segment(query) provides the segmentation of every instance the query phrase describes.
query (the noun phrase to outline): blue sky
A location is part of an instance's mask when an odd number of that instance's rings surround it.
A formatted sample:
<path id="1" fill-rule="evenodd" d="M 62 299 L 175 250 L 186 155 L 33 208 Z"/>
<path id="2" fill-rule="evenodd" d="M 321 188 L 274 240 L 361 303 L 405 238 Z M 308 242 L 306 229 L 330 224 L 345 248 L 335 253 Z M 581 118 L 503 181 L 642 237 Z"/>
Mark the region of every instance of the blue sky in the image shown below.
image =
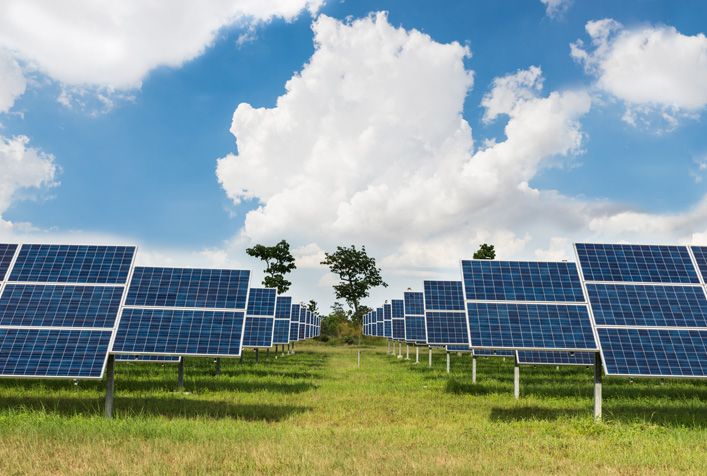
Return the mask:
<path id="1" fill-rule="evenodd" d="M 707 98 L 707 40 L 703 34 L 707 5 L 701 1 L 624 0 L 620 1 L 511 0 L 480 2 L 370 1 L 210 2 L 209 7 L 184 0 L 144 6 L 143 2 L 9 1 L 0 7 L 0 239 L 7 241 L 138 243 L 141 264 L 253 268 L 259 281 L 261 264 L 244 254 L 245 247 L 288 239 L 298 260 L 292 293 L 296 300 L 317 299 L 325 309 L 333 302 L 333 279 L 318 262 L 338 245 L 364 245 L 377 260 L 391 288 L 374 291 L 369 304 L 398 297 L 404 288 L 420 288 L 422 279 L 459 279 L 458 259 L 469 258 L 483 241 L 496 245 L 499 259 L 573 259 L 573 241 L 707 244 L 707 138 L 704 127 Z"/>

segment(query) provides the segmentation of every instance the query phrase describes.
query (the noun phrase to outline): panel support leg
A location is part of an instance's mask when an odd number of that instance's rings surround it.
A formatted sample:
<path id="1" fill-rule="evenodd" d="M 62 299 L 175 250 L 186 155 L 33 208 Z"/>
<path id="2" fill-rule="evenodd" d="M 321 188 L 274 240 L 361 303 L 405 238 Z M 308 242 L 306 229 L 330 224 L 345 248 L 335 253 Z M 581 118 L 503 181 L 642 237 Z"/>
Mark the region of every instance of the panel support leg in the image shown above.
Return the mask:
<path id="1" fill-rule="evenodd" d="M 475 355 L 472 355 L 472 383 L 476 383 L 476 376 L 477 364 L 477 360 Z"/>
<path id="2" fill-rule="evenodd" d="M 519 370 L 519 366 L 517 358 L 514 358 L 514 395 L 517 400 L 519 397 L 520 377 Z"/>
<path id="3" fill-rule="evenodd" d="M 416 360 L 415 362 L 416 364 L 419 363 L 419 348 L 421 348 L 417 345 L 415 346 L 416 352 Z"/>
<path id="4" fill-rule="evenodd" d="M 410 361 L 409 352 L 409 344 L 406 344 L 406 360 Z"/>
<path id="5" fill-rule="evenodd" d="M 259 349 L 257 348 L 255 348 L 255 363 L 258 364 L 259 362 Z"/>
<path id="6" fill-rule="evenodd" d="M 390 342 L 391 341 L 387 340 L 387 355 L 391 354 L 390 353 Z"/>
<path id="7" fill-rule="evenodd" d="M 239 361 L 240 364 L 243 364 L 243 355 L 244 349 L 241 349 L 241 353 Z"/>
<path id="8" fill-rule="evenodd" d="M 361 356 L 361 352 L 359 349 L 358 351 L 358 367 L 360 367 Z"/>
<path id="9" fill-rule="evenodd" d="M 106 387 L 105 410 L 105 418 L 111 420 L 113 417 L 114 389 L 114 373 L 115 355 L 109 355 L 108 358 L 106 370 Z"/>
<path id="10" fill-rule="evenodd" d="M 446 357 L 447 373 L 450 373 L 450 353 L 448 350 L 446 353 Z"/>
<path id="11" fill-rule="evenodd" d="M 216 368 L 216 376 L 219 376 L 221 372 L 221 362 L 220 358 L 216 358 L 215 360 Z"/>
<path id="12" fill-rule="evenodd" d="M 177 389 L 178 391 L 182 391 L 183 390 L 184 378 L 184 363 L 185 359 L 183 355 L 179 361 L 178 368 L 178 385 Z"/>
<path id="13" fill-rule="evenodd" d="M 400 342 L 398 346 L 398 354 L 397 358 L 400 359 L 402 359 L 402 342 Z"/>
<path id="14" fill-rule="evenodd" d="M 594 362 L 594 422 L 600 422 L 602 418 L 602 364 L 600 352 L 596 352 Z"/>
<path id="15" fill-rule="evenodd" d="M 267 348 L 266 351 L 266 361 L 269 361 L 269 348 Z"/>
<path id="16" fill-rule="evenodd" d="M 432 350 L 433 349 L 429 348 L 429 366 L 431 369 L 432 365 Z"/>

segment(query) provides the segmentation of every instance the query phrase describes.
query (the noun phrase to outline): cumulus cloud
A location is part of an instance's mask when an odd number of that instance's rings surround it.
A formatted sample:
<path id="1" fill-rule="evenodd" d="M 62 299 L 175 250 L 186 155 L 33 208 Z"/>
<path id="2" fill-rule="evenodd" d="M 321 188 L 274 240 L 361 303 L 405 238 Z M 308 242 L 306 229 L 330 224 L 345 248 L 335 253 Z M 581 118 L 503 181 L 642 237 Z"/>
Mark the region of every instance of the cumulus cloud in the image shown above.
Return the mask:
<path id="1" fill-rule="evenodd" d="M 566 13 L 573 0 L 540 0 L 546 7 L 546 13 L 548 17 L 552 18 L 556 18 L 560 17 Z"/>
<path id="2" fill-rule="evenodd" d="M 77 96 L 76 92 L 89 87 L 98 88 L 104 97 L 116 91 L 138 88 L 148 72 L 159 66 L 177 67 L 199 55 L 214 42 L 220 30 L 227 26 L 236 25 L 248 30 L 250 26 L 276 18 L 292 20 L 306 9 L 314 15 L 324 0 L 217 0 L 206 2 L 194 2 L 190 0 L 178 0 L 166 2 L 147 2 L 140 0 L 111 1 L 71 0 L 57 2 L 50 0 L 7 0 L 0 3 L 0 47 L 9 50 L 31 70 L 38 70 L 66 86 L 64 101 Z"/>
<path id="3" fill-rule="evenodd" d="M 651 122 L 646 118 L 651 115 L 665 123 L 668 129 L 675 126 L 677 119 L 683 116 L 693 116 L 707 107 L 707 38 L 702 34 L 687 36 L 680 33 L 672 26 L 653 26 L 630 29 L 611 19 L 587 22 L 586 30 L 591 38 L 591 47 L 587 46 L 580 40 L 571 45 L 571 56 L 584 66 L 586 71 L 597 77 L 597 87 L 625 102 L 627 109 L 623 119 L 632 124 L 645 124 Z"/>
<path id="4" fill-rule="evenodd" d="M 33 190 L 50 188 L 58 184 L 56 179 L 59 169 L 54 162 L 54 157 L 39 150 L 28 146 L 29 140 L 26 136 L 18 136 L 10 139 L 0 136 L 0 188 L 0 226 L 5 234 L 12 230 L 12 223 L 2 219 L 2 214 L 7 211 L 11 204 L 16 199 L 19 192 L 27 192 L 28 189 Z M 25 232 L 27 228 L 25 223 L 23 227 Z"/>
<path id="5" fill-rule="evenodd" d="M 19 65 L 9 52 L 0 48 L 0 114 L 9 111 L 14 104 L 15 99 L 24 93 L 26 86 L 26 80 Z"/>

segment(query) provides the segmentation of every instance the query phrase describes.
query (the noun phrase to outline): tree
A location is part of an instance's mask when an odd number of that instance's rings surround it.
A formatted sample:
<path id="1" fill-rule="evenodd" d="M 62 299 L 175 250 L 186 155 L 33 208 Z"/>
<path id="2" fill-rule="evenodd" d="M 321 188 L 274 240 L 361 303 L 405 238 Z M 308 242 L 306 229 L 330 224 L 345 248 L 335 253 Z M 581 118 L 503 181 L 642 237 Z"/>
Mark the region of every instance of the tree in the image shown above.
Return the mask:
<path id="1" fill-rule="evenodd" d="M 268 247 L 258 244 L 251 248 L 246 249 L 246 253 L 250 256 L 258 258 L 266 262 L 266 267 L 264 271 L 268 275 L 263 279 L 262 284 L 267 287 L 277 289 L 278 294 L 284 294 L 290 287 L 292 283 L 285 279 L 284 275 L 296 269 L 295 260 L 289 250 L 289 245 L 284 239 L 276 245 Z"/>
<path id="2" fill-rule="evenodd" d="M 339 276 L 341 283 L 334 285 L 335 294 L 337 299 L 344 299 L 349 306 L 354 310 L 353 321 L 359 323 L 361 319 L 359 305 L 361 300 L 369 296 L 369 290 L 378 286 L 388 287 L 381 277 L 380 269 L 376 267 L 375 259 L 366 254 L 365 245 L 358 251 L 353 244 L 350 248 L 338 246 L 335 253 L 325 253 L 326 259 L 320 263 L 329 266 L 331 272 Z"/>
<path id="3" fill-rule="evenodd" d="M 306 306 L 307 310 L 313 313 L 317 313 L 318 312 L 316 300 L 315 302 L 312 298 Z"/>
<path id="4" fill-rule="evenodd" d="M 473 259 L 491 259 L 491 260 L 495 258 L 495 254 L 494 245 L 489 245 L 485 243 L 480 246 L 478 251 L 473 254 Z"/>

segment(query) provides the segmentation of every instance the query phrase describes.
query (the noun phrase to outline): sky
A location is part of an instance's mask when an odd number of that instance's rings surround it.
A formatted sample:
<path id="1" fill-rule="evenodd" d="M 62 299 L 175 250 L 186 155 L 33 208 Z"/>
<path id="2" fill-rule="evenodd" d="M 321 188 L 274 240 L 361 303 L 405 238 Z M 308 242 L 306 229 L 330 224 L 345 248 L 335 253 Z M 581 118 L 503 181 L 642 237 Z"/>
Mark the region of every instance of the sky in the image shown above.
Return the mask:
<path id="1" fill-rule="evenodd" d="M 422 290 L 423 279 L 460 279 L 459 259 L 469 259 L 482 243 L 494 244 L 498 260 L 574 260 L 573 242 L 707 245 L 707 136 L 704 123 L 707 104 L 707 2 L 700 0 L 499 0 L 482 2 L 402 0 L 266 0 L 170 1 L 6 0 L 0 3 L 0 241 L 87 244 L 137 244 L 139 265 L 247 268 L 255 271 L 251 286 L 259 286 L 264 265 L 244 252 L 252 245 L 289 242 L 299 268 L 290 275 L 294 302 L 316 300 L 325 314 L 333 303 L 336 278 L 319 262 L 338 246 L 363 246 L 376 261 L 389 288 L 375 288 L 363 303 L 374 308 L 409 289 Z"/>

